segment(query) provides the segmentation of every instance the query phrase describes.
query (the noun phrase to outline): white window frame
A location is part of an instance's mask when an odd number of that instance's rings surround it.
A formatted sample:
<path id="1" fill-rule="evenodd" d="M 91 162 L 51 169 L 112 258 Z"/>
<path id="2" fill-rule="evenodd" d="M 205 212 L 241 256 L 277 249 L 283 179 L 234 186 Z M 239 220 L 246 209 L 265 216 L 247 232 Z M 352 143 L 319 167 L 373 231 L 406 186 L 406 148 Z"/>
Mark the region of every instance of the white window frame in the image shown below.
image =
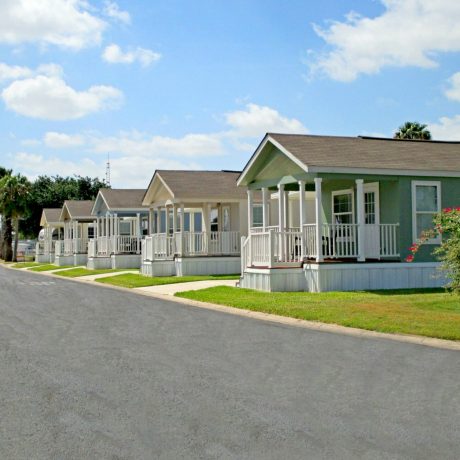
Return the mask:
<path id="1" fill-rule="evenodd" d="M 441 203 L 441 181 L 412 181 L 412 235 L 414 243 L 421 235 L 417 235 L 417 214 L 435 214 L 440 212 L 442 208 Z M 416 211 L 416 186 L 435 186 L 437 190 L 437 211 Z M 433 244 L 433 245 L 441 243 L 441 235 L 437 234 L 439 235 L 435 238 L 431 238 L 425 241 L 425 244 Z"/>
<path id="2" fill-rule="evenodd" d="M 262 228 L 263 226 L 263 203 L 254 203 L 253 205 L 253 209 L 257 208 L 262 210 L 262 220 L 260 223 L 260 225 L 255 225 L 256 223 L 254 220 L 254 211 L 253 214 L 253 222 L 251 223 L 251 227 L 254 228 Z"/>
<path id="3" fill-rule="evenodd" d="M 350 214 L 348 213 L 335 213 L 334 210 L 334 197 L 338 195 L 344 195 L 348 194 L 351 195 L 351 201 L 352 207 L 351 211 L 352 219 L 351 225 L 355 223 L 355 215 L 354 194 L 354 190 L 355 189 L 351 188 L 349 189 L 334 191 L 332 191 L 331 196 L 331 210 L 332 216 L 331 215 L 332 223 L 333 224 L 335 224 L 335 216 L 337 215 Z"/>

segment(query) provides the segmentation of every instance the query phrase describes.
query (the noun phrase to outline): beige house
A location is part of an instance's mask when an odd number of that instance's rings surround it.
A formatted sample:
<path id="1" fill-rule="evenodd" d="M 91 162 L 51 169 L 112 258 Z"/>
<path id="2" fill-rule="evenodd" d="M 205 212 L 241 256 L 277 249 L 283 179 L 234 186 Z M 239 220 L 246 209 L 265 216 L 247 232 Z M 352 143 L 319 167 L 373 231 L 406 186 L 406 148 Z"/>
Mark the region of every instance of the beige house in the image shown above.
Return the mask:
<path id="1" fill-rule="evenodd" d="M 59 219 L 63 226 L 63 239 L 55 242 L 55 264 L 60 266 L 63 265 L 83 265 L 87 263 L 88 243 L 94 236 L 94 217 L 90 214 L 95 201 L 87 200 L 66 200 L 62 208 Z"/>
<path id="2" fill-rule="evenodd" d="M 149 207 L 149 235 L 142 241 L 142 259 L 141 272 L 146 275 L 153 276 L 200 274 L 231 274 L 240 272 L 240 245 L 241 237 L 247 234 L 247 219 L 246 190 L 235 185 L 240 172 L 228 171 L 188 171 L 156 170 L 143 198 L 143 205 Z"/>
<path id="3" fill-rule="evenodd" d="M 141 264 L 141 245 L 142 235 L 147 234 L 148 208 L 142 205 L 142 201 L 145 194 L 145 189 L 100 189 L 92 207 L 91 214 L 94 220 L 95 233 L 93 239 L 89 240 L 88 249 L 88 260 L 87 265 L 89 269 L 112 268 L 139 268 Z"/>
<path id="4" fill-rule="evenodd" d="M 61 208 L 44 208 L 41 216 L 40 223 L 41 229 L 38 236 L 38 240 L 36 244 L 36 255 L 35 260 L 40 263 L 54 263 L 55 255 L 55 247 L 56 241 L 63 239 L 63 224 L 60 220 Z"/>

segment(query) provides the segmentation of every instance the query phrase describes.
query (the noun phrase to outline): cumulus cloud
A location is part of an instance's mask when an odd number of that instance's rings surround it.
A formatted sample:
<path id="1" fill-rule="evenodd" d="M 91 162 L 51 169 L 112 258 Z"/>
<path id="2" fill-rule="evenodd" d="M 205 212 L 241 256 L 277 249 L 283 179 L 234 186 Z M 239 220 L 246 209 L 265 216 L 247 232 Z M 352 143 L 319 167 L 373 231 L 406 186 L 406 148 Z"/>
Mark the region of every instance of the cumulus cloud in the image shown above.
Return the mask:
<path id="1" fill-rule="evenodd" d="M 251 103 L 246 105 L 245 110 L 241 110 L 230 112 L 225 115 L 226 122 L 232 129 L 231 133 L 238 137 L 261 137 L 267 132 L 304 134 L 308 132 L 307 128 L 298 120 L 294 118 L 288 118 L 282 115 L 276 110 L 267 106 L 262 106 Z"/>
<path id="2" fill-rule="evenodd" d="M 125 24 L 131 24 L 131 18 L 129 12 L 121 10 L 120 9 L 117 3 L 109 1 L 105 1 L 104 14 L 112 19 Z"/>
<path id="3" fill-rule="evenodd" d="M 81 0 L 2 0 L 1 4 L 0 27 L 0 43 L 16 45 L 23 43 L 37 43 L 47 45 L 54 45 L 75 50 L 79 50 L 86 47 L 97 45 L 101 42 L 102 33 L 106 26 L 105 22 L 90 12 L 87 1 Z"/>
<path id="4" fill-rule="evenodd" d="M 117 107 L 122 99 L 122 93 L 117 89 L 111 86 L 100 85 L 91 87 L 84 91 L 78 91 L 67 85 L 61 77 L 56 75 L 38 75 L 38 76 L 15 81 L 2 91 L 1 96 L 7 108 L 19 114 L 34 118 L 50 120 L 67 120 L 80 118 L 84 116 L 104 109 Z"/>
<path id="5" fill-rule="evenodd" d="M 428 127 L 432 135 L 433 139 L 437 140 L 456 141 L 460 141 L 460 114 L 452 117 L 441 117 L 437 123 L 429 124 Z"/>
<path id="6" fill-rule="evenodd" d="M 15 80 L 21 78 L 27 77 L 32 75 L 32 70 L 27 67 L 19 66 L 10 66 L 4 63 L 0 63 L 0 83 L 9 80 Z"/>
<path id="7" fill-rule="evenodd" d="M 313 73 L 320 72 L 333 79 L 345 82 L 353 81 L 361 74 L 375 74 L 385 67 L 396 67 L 413 66 L 423 68 L 437 67 L 436 53 L 460 51 L 460 29 L 458 25 L 460 18 L 460 2 L 449 0 L 380 0 L 385 8 L 384 13 L 374 18 L 364 17 L 355 13 L 350 13 L 343 22 L 335 21 L 327 28 L 315 27 L 316 33 L 333 49 L 319 56 L 310 66 Z"/>
<path id="8" fill-rule="evenodd" d="M 80 135 L 69 135 L 64 133 L 52 132 L 47 132 L 44 137 L 44 144 L 50 148 L 61 149 L 72 148 L 82 146 L 85 142 L 84 136 Z"/>
<path id="9" fill-rule="evenodd" d="M 139 47 L 134 50 L 123 52 L 119 46 L 115 44 L 111 44 L 104 49 L 102 56 L 105 61 L 111 63 L 127 64 L 131 64 L 137 61 L 144 67 L 146 67 L 153 63 L 157 61 L 161 58 L 161 54 L 148 49 L 141 48 Z"/>
<path id="10" fill-rule="evenodd" d="M 457 72 L 449 79 L 450 87 L 445 93 L 446 97 L 451 100 L 460 102 L 460 72 Z"/>

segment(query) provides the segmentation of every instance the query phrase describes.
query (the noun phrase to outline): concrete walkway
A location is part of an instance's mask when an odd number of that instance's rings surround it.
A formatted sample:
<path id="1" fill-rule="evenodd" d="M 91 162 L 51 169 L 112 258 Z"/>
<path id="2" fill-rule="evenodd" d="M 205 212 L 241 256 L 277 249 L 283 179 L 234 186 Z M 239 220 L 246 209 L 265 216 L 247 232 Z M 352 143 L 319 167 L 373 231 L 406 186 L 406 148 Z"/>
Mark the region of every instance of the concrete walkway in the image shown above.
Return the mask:
<path id="1" fill-rule="evenodd" d="M 86 281 L 93 281 L 102 278 L 120 275 L 127 274 L 137 274 L 140 272 L 137 270 L 131 270 L 133 269 L 129 270 L 114 272 L 105 273 L 93 275 L 88 275 L 77 277 L 81 280 Z"/>
<path id="2" fill-rule="evenodd" d="M 193 290 L 197 290 L 219 286 L 228 286 L 235 287 L 237 280 L 206 280 L 204 281 L 199 281 L 180 283 L 160 285 L 154 286 L 150 286 L 132 289 L 133 291 L 137 291 L 145 293 L 165 295 L 169 295 L 174 296 L 176 292 L 181 292 Z"/>

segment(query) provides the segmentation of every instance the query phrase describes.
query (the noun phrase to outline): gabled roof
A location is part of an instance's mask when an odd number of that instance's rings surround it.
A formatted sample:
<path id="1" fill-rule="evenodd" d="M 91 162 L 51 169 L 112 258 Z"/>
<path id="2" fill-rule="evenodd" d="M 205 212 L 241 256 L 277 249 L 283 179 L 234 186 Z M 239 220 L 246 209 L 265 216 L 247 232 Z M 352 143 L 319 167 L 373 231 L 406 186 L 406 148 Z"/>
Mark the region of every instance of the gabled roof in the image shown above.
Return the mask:
<path id="1" fill-rule="evenodd" d="M 343 137 L 268 133 L 244 169 L 237 184 L 246 185 L 245 177 L 249 169 L 268 143 L 276 147 L 306 172 L 348 172 L 368 170 L 375 173 L 386 174 L 399 174 L 404 171 L 407 175 L 420 172 L 425 175 L 460 176 L 460 142 L 423 141 L 365 137 Z"/>
<path id="2" fill-rule="evenodd" d="M 43 208 L 40 222 L 40 226 L 44 226 L 48 224 L 58 223 L 60 219 L 60 216 L 62 208 Z"/>
<path id="3" fill-rule="evenodd" d="M 66 211 L 71 219 L 76 219 L 89 220 L 94 218 L 91 216 L 91 212 L 94 202 L 95 201 L 89 200 L 65 200 L 60 216 L 60 220 L 64 220 Z"/>
<path id="4" fill-rule="evenodd" d="M 99 190 L 97 197 L 92 210 L 93 212 L 98 200 L 102 198 L 108 209 L 112 210 L 135 209 L 143 208 L 142 201 L 145 194 L 145 189 L 110 189 L 104 188 Z"/>
<path id="5" fill-rule="evenodd" d="M 153 202 L 154 198 L 154 184 L 160 181 L 172 199 L 185 201 L 190 200 L 209 200 L 217 201 L 246 199 L 246 191 L 241 188 L 237 188 L 236 181 L 241 172 L 229 171 L 196 171 L 174 170 L 156 170 L 144 196 L 143 204 L 147 206 Z"/>

